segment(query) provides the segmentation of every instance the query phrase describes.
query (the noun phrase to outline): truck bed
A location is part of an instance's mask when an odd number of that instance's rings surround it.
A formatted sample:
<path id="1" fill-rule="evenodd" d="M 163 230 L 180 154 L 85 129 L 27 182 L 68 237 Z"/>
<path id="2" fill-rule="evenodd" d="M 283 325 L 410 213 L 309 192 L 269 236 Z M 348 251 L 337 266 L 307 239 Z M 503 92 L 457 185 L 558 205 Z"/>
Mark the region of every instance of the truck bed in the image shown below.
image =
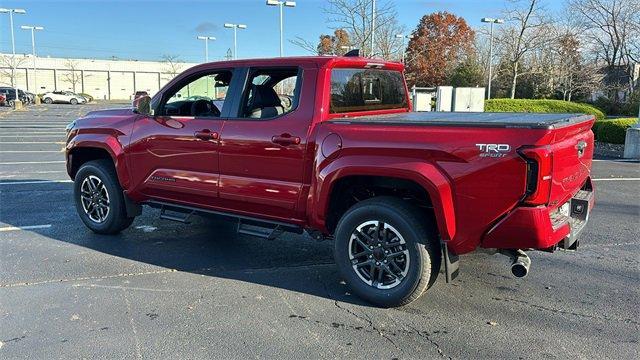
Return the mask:
<path id="1" fill-rule="evenodd" d="M 334 123 L 346 123 L 392 125 L 413 125 L 436 126 L 494 127 L 507 128 L 552 129 L 573 125 L 591 119 L 594 115 L 576 114 L 550 113 L 514 113 L 502 112 L 498 113 L 486 112 L 408 112 L 399 114 L 369 116 L 365 116 L 333 120 Z"/>

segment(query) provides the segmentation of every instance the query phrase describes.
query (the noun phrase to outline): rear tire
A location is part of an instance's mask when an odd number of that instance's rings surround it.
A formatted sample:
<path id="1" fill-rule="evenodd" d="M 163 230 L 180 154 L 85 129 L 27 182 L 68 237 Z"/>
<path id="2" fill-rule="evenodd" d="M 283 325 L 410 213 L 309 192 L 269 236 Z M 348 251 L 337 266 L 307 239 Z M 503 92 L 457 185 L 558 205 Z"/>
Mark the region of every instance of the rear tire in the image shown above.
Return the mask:
<path id="1" fill-rule="evenodd" d="M 372 198 L 358 203 L 351 207 L 340 220 L 336 228 L 334 254 L 335 260 L 341 274 L 354 294 L 376 305 L 384 307 L 392 307 L 405 305 L 417 299 L 434 283 L 440 269 L 441 257 L 440 249 L 432 222 L 424 212 L 407 202 L 397 198 L 384 196 Z"/>
<path id="2" fill-rule="evenodd" d="M 43 100 L 45 104 L 52 104 L 53 102 L 53 100 L 52 99 L 47 97 L 48 98 L 46 98 Z"/>
<path id="3" fill-rule="evenodd" d="M 74 185 L 74 198 L 78 214 L 85 225 L 95 233 L 104 234 L 116 234 L 132 225 L 134 217 L 128 217 L 122 189 L 118 181 L 115 169 L 110 161 L 102 159 L 88 162 L 82 165 L 75 176 Z"/>
<path id="4" fill-rule="evenodd" d="M 15 104 L 15 101 L 13 100 L 9 100 L 8 103 L 9 107 L 12 107 L 13 108 Z"/>

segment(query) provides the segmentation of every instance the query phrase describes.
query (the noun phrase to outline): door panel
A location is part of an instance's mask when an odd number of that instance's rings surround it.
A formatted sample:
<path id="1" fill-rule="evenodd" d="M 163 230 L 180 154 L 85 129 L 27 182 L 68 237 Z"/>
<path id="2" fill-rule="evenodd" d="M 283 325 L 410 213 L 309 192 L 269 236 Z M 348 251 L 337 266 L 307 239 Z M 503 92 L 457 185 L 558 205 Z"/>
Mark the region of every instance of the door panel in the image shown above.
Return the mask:
<path id="1" fill-rule="evenodd" d="M 223 123 L 223 119 L 207 118 L 158 116 L 156 117 L 143 117 L 136 121 L 129 150 L 129 166 L 132 176 L 132 183 L 137 185 L 135 190 L 145 195 L 158 199 L 211 206 L 215 204 L 218 194 L 218 158 L 219 136 Z M 211 135 L 210 138 L 196 136 L 197 133 L 207 129 Z"/>
<path id="2" fill-rule="evenodd" d="M 221 136 L 220 159 L 220 181 L 219 186 L 220 204 L 231 211 L 260 215 L 282 219 L 302 219 L 304 209 L 297 209 L 303 183 L 304 162 L 307 143 L 307 135 L 313 115 L 315 85 L 317 73 L 315 68 L 304 69 L 303 77 L 300 81 L 299 100 L 296 109 L 273 119 L 231 118 L 226 120 Z"/>

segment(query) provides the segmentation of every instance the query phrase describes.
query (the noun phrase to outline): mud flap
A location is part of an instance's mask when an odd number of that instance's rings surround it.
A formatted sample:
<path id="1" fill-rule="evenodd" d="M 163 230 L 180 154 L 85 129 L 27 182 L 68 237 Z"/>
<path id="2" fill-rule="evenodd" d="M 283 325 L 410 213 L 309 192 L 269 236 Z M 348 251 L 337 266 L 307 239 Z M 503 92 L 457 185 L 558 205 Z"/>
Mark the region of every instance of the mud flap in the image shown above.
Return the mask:
<path id="1" fill-rule="evenodd" d="M 442 241 L 441 244 L 442 252 L 444 261 L 446 282 L 451 283 L 459 274 L 459 256 L 450 252 L 446 242 Z"/>
<path id="2" fill-rule="evenodd" d="M 130 199 L 126 193 L 126 191 L 123 191 L 123 198 L 124 200 L 127 217 L 135 217 L 141 215 L 142 211 L 142 206 L 139 204 Z"/>

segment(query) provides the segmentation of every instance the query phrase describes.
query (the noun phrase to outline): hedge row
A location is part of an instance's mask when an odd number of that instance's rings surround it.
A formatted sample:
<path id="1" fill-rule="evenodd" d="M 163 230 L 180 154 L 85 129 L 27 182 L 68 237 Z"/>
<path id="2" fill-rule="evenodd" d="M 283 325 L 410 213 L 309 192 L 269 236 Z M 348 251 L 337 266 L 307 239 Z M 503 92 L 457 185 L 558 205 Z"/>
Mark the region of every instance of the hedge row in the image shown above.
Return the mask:
<path id="1" fill-rule="evenodd" d="M 534 99 L 491 99 L 485 101 L 485 111 L 490 112 L 528 112 L 551 113 L 574 113 L 591 114 L 595 116 L 597 120 L 602 120 L 606 117 L 602 111 L 595 107 L 584 103 L 569 102 L 560 100 Z"/>
<path id="2" fill-rule="evenodd" d="M 595 122 L 592 128 L 596 140 L 601 142 L 619 144 L 625 144 L 626 129 L 635 125 L 638 120 L 637 118 L 619 118 L 617 119 L 609 119 Z"/>

